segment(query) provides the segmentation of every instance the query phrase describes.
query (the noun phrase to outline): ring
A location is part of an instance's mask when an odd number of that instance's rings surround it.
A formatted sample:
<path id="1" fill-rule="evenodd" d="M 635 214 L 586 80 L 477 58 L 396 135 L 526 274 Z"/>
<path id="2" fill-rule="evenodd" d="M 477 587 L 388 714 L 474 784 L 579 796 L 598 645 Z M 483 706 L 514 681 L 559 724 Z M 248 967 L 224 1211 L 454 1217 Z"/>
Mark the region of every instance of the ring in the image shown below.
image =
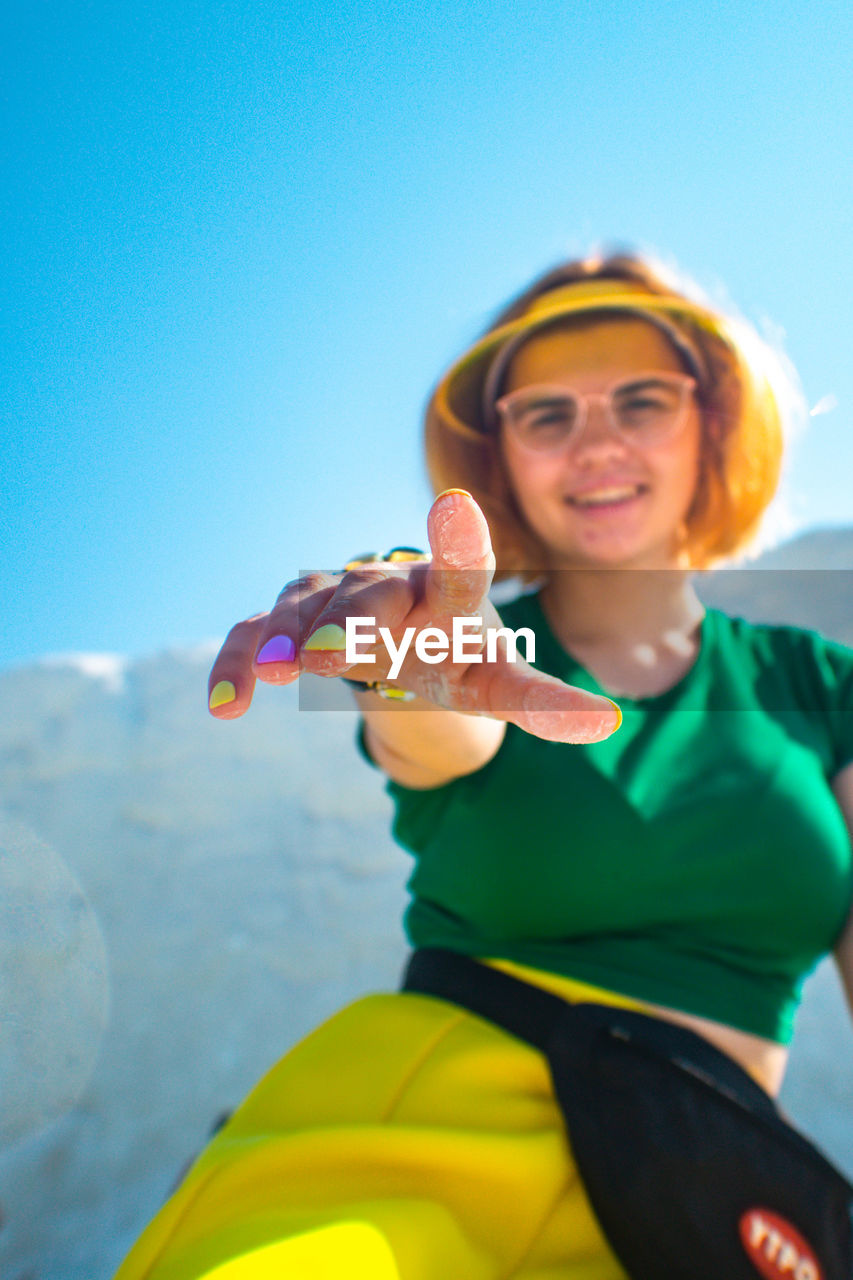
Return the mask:
<path id="1" fill-rule="evenodd" d="M 413 692 L 409 690 L 403 689 L 386 681 L 379 681 L 375 682 L 371 682 L 367 687 L 381 698 L 390 700 L 409 701 L 414 700 L 417 695 Z"/>
<path id="2" fill-rule="evenodd" d="M 383 558 L 384 561 L 393 563 L 426 561 L 430 558 L 425 552 L 420 549 L 403 546 L 399 546 L 391 549 Z"/>
<path id="3" fill-rule="evenodd" d="M 396 546 L 383 555 L 376 552 L 365 552 L 347 561 L 343 567 L 344 572 L 364 565 L 378 563 L 395 563 L 428 561 L 429 557 L 422 549 L 404 546 Z"/>
<path id="4" fill-rule="evenodd" d="M 388 700 L 409 701 L 414 700 L 417 696 L 414 692 L 403 689 L 385 680 L 364 682 L 342 677 L 345 683 L 356 689 L 374 692 L 380 697 Z"/>

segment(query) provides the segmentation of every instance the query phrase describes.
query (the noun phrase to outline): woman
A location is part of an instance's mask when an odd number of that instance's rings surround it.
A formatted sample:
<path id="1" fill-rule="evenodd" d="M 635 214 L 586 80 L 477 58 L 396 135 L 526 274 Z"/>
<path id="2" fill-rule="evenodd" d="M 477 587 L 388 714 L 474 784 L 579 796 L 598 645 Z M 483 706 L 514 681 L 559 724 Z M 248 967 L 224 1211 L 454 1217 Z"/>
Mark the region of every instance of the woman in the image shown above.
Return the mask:
<path id="1" fill-rule="evenodd" d="M 620 257 L 570 264 L 536 282 L 441 380 L 427 410 L 427 452 L 438 497 L 427 518 L 431 561 L 355 561 L 343 575 L 311 575 L 287 586 L 271 612 L 234 627 L 211 672 L 210 707 L 222 719 L 246 712 L 256 678 L 287 684 L 303 670 L 352 680 L 364 719 L 363 750 L 386 773 L 397 810 L 395 835 L 416 856 L 406 930 L 414 946 L 478 959 L 477 969 L 522 979 L 521 1006 L 544 988 L 568 1001 L 645 1012 L 654 1027 L 686 1027 L 773 1096 L 780 1089 L 802 976 L 833 948 L 849 995 L 852 991 L 853 653 L 796 629 L 755 627 L 701 607 L 690 574 L 738 552 L 754 534 L 776 486 L 782 449 L 781 394 L 756 336 L 678 291 L 646 262 Z M 125 1263 L 119 1278 L 367 1276 L 391 1280 L 442 1277 L 608 1280 L 625 1275 L 592 1210 L 569 1147 L 546 1059 L 538 1049 L 459 1003 L 415 991 L 360 1000 L 317 1031 L 278 1064 L 216 1138 Z M 535 634 L 535 660 L 529 666 L 503 639 L 489 661 L 410 646 L 391 680 L 392 660 L 408 628 L 450 633 L 454 617 L 481 641 L 499 625 Z M 772 1236 L 774 1219 L 752 1224 L 752 1249 L 811 1275 L 802 1236 Z M 345 631 L 350 618 L 372 618 L 390 637 L 348 662 Z M 496 611 L 485 596 L 495 575 L 539 585 Z"/>

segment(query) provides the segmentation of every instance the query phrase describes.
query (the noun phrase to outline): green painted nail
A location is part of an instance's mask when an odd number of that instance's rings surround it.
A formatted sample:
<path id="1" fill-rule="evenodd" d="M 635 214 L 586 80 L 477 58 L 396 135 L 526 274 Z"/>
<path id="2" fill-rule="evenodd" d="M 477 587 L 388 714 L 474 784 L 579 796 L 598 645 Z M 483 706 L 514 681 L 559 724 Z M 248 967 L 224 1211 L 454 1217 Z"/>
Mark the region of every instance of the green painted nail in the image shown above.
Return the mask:
<path id="1" fill-rule="evenodd" d="M 211 691 L 209 698 L 209 708 L 212 710 L 232 702 L 236 699 L 236 689 L 232 682 L 223 680 L 218 682 Z"/>
<path id="2" fill-rule="evenodd" d="M 346 631 L 337 624 L 325 624 L 310 635 L 302 647 L 307 651 L 343 651 L 346 647 Z"/>

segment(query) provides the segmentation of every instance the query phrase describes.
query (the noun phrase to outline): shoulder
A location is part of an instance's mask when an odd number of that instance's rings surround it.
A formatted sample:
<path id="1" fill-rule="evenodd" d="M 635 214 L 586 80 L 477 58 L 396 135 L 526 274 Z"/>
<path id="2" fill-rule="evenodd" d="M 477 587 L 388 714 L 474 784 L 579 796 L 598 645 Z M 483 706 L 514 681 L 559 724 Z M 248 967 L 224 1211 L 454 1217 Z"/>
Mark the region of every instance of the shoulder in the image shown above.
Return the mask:
<path id="1" fill-rule="evenodd" d="M 761 702 L 773 713 L 783 716 L 793 714 L 817 727 L 824 742 L 827 773 L 832 776 L 853 759 L 853 649 L 814 630 L 786 624 L 759 624 L 715 610 L 709 610 L 716 660 L 729 671 L 738 673 L 752 684 Z"/>
<path id="2" fill-rule="evenodd" d="M 853 649 L 843 643 L 826 637 L 815 630 L 787 624 L 753 623 L 740 616 L 730 615 L 716 609 L 708 609 L 707 614 L 712 624 L 717 645 L 738 648 L 745 653 L 753 653 L 758 657 L 795 666 L 810 662 L 827 673 L 853 672 Z"/>

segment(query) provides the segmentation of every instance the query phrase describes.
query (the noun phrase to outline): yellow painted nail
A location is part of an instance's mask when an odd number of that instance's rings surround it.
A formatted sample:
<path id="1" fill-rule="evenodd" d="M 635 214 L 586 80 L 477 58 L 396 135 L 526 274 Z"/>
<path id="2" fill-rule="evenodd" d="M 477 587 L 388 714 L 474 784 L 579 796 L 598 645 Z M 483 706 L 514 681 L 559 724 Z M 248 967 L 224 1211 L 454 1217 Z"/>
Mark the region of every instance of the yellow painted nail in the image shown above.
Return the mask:
<path id="1" fill-rule="evenodd" d="M 212 710 L 236 700 L 236 690 L 234 684 L 229 681 L 224 680 L 218 682 L 211 691 L 209 699 L 209 708 Z"/>
<path id="2" fill-rule="evenodd" d="M 623 717 L 621 709 L 617 703 L 611 699 L 606 699 L 609 701 L 616 711 L 618 716 L 618 720 L 614 732 L 618 730 L 622 723 Z"/>
<path id="3" fill-rule="evenodd" d="M 343 651 L 346 647 L 346 637 L 345 630 L 336 624 L 326 624 L 313 632 L 302 647 L 308 651 Z"/>
<path id="4" fill-rule="evenodd" d="M 437 495 L 436 501 L 450 495 L 460 495 L 468 497 L 472 497 L 469 491 L 459 488 L 450 488 L 443 491 Z"/>

